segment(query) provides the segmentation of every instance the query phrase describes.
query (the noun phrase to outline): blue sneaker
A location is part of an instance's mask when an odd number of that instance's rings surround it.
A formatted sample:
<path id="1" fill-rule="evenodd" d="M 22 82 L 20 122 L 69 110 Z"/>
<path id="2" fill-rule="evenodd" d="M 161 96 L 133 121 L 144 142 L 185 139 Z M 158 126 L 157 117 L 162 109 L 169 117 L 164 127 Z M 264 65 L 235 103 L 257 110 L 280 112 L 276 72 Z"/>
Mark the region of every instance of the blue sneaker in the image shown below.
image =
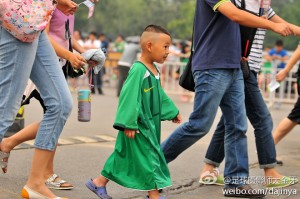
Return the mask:
<path id="1" fill-rule="evenodd" d="M 91 179 L 85 183 L 86 187 L 93 192 L 101 199 L 112 199 L 112 197 L 108 195 L 107 194 L 106 188 L 105 186 L 99 187 L 98 187 L 94 184 L 92 179 Z"/>

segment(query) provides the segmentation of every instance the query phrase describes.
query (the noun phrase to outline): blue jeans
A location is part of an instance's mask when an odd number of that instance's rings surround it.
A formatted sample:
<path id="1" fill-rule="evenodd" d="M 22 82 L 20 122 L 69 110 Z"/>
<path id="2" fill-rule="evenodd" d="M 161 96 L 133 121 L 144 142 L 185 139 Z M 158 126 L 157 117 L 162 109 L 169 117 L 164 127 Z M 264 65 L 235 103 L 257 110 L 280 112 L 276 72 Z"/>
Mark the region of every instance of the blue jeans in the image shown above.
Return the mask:
<path id="1" fill-rule="evenodd" d="M 37 87 L 40 92 L 42 98 L 47 109 L 41 122 L 35 141 L 35 146 L 40 149 L 50 150 L 54 150 L 65 123 L 72 109 L 73 103 L 69 90 L 56 54 L 44 31 L 41 33 L 38 39 L 31 43 L 25 43 L 20 41 L 15 38 L 0 26 L 0 112 L 0 142 L 1 142 L 8 128 L 11 126 L 20 107 L 21 100 L 29 77 Z"/>
<path id="2" fill-rule="evenodd" d="M 272 168 L 276 166 L 276 152 L 274 142 L 272 135 L 273 124 L 271 116 L 260 92 L 258 85 L 256 72 L 251 71 L 249 79 L 245 80 L 245 100 L 246 112 L 249 119 L 254 128 L 255 139 L 259 163 L 261 169 L 268 168 Z M 214 166 L 218 167 L 224 158 L 224 136 L 225 132 L 224 119 L 223 115 L 215 131 L 212 139 L 208 148 L 205 158 L 205 162 Z"/>
<path id="3" fill-rule="evenodd" d="M 217 112 L 218 107 L 220 106 L 225 119 L 225 150 L 226 156 L 224 177 L 234 178 L 238 177 L 243 178 L 248 177 L 248 164 L 247 143 L 247 139 L 245 134 L 247 129 L 247 122 L 244 99 L 244 82 L 241 70 L 239 69 L 212 69 L 210 70 L 194 71 L 195 89 L 194 109 L 189 118 L 189 121 L 177 128 L 162 144 L 162 149 L 167 162 L 171 162 L 173 160 L 181 153 L 192 145 L 209 132 Z M 244 183 L 237 183 L 233 186 L 239 186 Z"/>

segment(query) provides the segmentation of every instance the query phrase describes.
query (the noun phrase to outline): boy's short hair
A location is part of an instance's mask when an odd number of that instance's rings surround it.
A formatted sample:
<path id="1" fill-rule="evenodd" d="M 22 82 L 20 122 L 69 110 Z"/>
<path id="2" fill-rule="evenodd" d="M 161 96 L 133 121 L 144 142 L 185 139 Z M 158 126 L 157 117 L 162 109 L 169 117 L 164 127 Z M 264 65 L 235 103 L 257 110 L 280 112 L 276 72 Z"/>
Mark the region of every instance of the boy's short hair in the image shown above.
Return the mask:
<path id="1" fill-rule="evenodd" d="M 283 46 L 283 41 L 281 40 L 277 40 L 275 44 L 275 46 Z"/>
<path id="2" fill-rule="evenodd" d="M 150 25 L 149 25 L 145 28 L 143 32 L 149 32 L 162 33 L 170 36 L 171 38 L 171 35 L 166 29 L 162 27 L 157 25 L 152 24 Z"/>

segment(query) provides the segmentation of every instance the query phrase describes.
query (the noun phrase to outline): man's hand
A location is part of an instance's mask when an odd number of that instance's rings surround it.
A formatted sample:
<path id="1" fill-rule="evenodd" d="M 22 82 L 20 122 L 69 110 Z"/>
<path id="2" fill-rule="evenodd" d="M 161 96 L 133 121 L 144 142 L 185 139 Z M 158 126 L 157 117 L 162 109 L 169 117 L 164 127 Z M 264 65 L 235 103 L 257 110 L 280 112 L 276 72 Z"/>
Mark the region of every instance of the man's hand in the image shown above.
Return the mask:
<path id="1" fill-rule="evenodd" d="M 126 129 L 125 128 L 124 132 L 127 137 L 130 138 L 134 139 L 135 135 L 135 133 L 139 133 L 138 130 Z"/>
<path id="2" fill-rule="evenodd" d="M 276 76 L 276 80 L 279 82 L 283 81 L 287 76 L 288 74 L 288 70 L 287 72 L 284 68 L 283 70 L 279 71 Z"/>
<path id="3" fill-rule="evenodd" d="M 284 23 L 274 23 L 274 26 L 271 27 L 273 27 L 272 30 L 277 33 L 283 36 L 287 36 L 291 34 L 293 34 L 293 32 L 288 24 Z"/>
<path id="4" fill-rule="evenodd" d="M 69 15 L 73 15 L 76 11 L 78 7 L 78 5 L 74 2 L 71 0 L 57 0 L 58 3 L 57 8 L 58 9 L 66 15 L 68 16 Z"/>
<path id="5" fill-rule="evenodd" d="M 180 114 L 179 114 L 173 119 L 172 120 L 173 123 L 177 123 L 178 124 L 182 122 L 182 119 Z"/>
<path id="6" fill-rule="evenodd" d="M 79 69 L 85 65 L 86 61 L 80 54 L 78 54 L 70 52 L 70 54 L 67 59 L 71 64 L 74 68 Z"/>

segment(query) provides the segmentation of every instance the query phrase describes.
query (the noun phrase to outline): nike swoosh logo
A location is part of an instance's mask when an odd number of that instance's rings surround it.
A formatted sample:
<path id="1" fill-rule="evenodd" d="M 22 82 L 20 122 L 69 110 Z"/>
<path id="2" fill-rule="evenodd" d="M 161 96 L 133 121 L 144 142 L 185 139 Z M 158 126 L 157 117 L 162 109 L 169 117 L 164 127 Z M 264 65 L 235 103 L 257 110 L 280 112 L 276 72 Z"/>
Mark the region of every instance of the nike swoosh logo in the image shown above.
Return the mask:
<path id="1" fill-rule="evenodd" d="M 148 92 L 154 88 L 152 87 L 148 89 L 144 89 L 144 92 Z"/>

